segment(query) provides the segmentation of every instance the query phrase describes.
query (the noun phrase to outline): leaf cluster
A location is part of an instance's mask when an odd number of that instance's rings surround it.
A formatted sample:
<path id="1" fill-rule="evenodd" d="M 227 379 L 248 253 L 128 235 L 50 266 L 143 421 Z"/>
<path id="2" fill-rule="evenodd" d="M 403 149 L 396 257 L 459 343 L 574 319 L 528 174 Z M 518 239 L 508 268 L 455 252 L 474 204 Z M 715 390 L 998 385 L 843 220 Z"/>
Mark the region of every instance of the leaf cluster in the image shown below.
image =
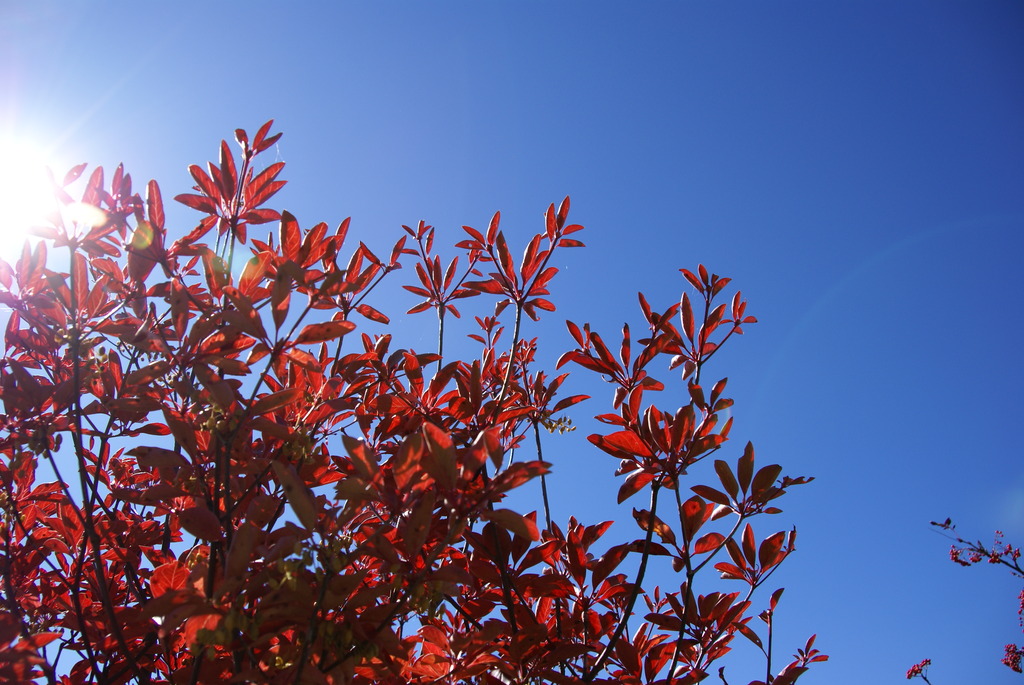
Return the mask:
<path id="1" fill-rule="evenodd" d="M 348 239 L 349 221 L 303 228 L 293 214 L 266 205 L 284 185 L 280 161 L 261 167 L 260 156 L 278 140 L 269 121 L 253 136 L 236 130 L 239 154 L 222 141 L 217 162 L 188 168 L 195 187 L 175 199 L 201 214 L 196 225 L 176 239 L 167 227 L 160 185 L 151 180 L 140 195 L 121 166 L 107 180 L 101 167 L 91 171 L 78 198 L 71 196 L 86 166 L 75 167 L 54 187 L 62 206 L 13 265 L 0 261 L 0 304 L 7 312 L 0 375 L 0 675 L 9 682 L 137 683 L 697 683 L 742 634 L 766 654 L 766 683 L 791 683 L 821 656 L 809 642 L 779 674 L 772 674 L 771 626 L 779 592 L 762 615 L 769 633 L 766 645 L 750 626 L 753 594 L 794 549 L 795 531 L 756 537 L 750 519 L 779 512 L 774 501 L 805 478 L 784 478 L 778 465 L 755 466 L 751 445 L 735 462 L 716 459 L 712 484 L 686 482 L 689 472 L 723 448 L 731 428 L 724 379 L 704 391 L 700 372 L 725 341 L 753 321 L 739 292 L 728 305 L 715 302 L 730 280 L 699 270 L 682 272 L 698 293 L 696 311 L 687 294 L 660 314 L 639 298 L 650 333 L 634 344 L 626 325 L 617 358 L 589 325 L 567 324 L 575 346 L 559 360 L 608 377 L 615 387 L 611 413 L 598 416 L 611 430 L 588 441 L 619 461 L 620 502 L 647 490 L 651 503 L 633 512 L 641 537 L 608 542 L 611 523 L 552 522 L 540 429 L 571 430 L 566 410 L 588 398 L 560 393 L 569 376 L 537 368 L 538 340 L 523 337 L 523 321 L 552 311 L 553 253 L 581 245 L 566 201 L 545 211 L 543 227 L 515 260 L 496 213 L 485 232 L 466 226 L 457 257 L 443 261 L 434 250 L 434 229 L 420 221 L 383 254 Z M 411 262 L 416 281 L 403 287 L 421 299 L 408 313 L 434 311 L 439 322 L 437 351 L 405 349 L 375 297 L 381 282 Z M 473 359 L 445 358 L 445 314 L 461 318 L 456 302 L 479 297 L 493 301 L 493 315 L 476 316 L 468 336 L 479 348 Z M 650 370 L 658 359 L 683 370 L 685 405 L 669 411 L 648 403 L 646 394 L 667 388 Z M 544 516 L 514 512 L 505 501 L 510 492 L 540 478 Z M 644 577 L 653 558 L 663 558 L 682 578 L 671 592 L 649 586 Z M 707 592 L 698 591 L 698 572 L 717 569 Z M 277 222 L 266 239 L 252 238 L 252 226 Z M 359 330 L 367 321 L 386 331 L 375 335 Z"/>

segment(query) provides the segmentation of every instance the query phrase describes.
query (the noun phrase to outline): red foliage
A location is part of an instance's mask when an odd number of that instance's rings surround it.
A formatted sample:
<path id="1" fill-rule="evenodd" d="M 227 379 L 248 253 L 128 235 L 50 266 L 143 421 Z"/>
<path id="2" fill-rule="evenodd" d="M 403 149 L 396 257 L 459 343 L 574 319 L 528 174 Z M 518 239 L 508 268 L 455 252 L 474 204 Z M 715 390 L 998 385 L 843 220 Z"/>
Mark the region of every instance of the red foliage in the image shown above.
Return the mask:
<path id="1" fill-rule="evenodd" d="M 949 517 L 943 523 L 931 521 L 931 525 L 941 530 L 954 542 L 950 549 L 949 555 L 951 561 L 965 567 L 984 562 L 1009 568 L 1012 575 L 1019 578 L 1024 578 L 1024 569 L 1021 565 L 1021 548 L 1004 542 L 1002 531 L 995 531 L 993 542 L 990 547 L 979 541 L 971 541 L 955 535 L 956 526 Z M 1011 643 L 1005 645 L 1002 663 L 1017 673 L 1022 673 L 1021 661 L 1024 656 L 1024 648 Z M 1024 627 L 1024 589 L 1017 597 L 1018 614 L 1021 626 Z M 908 678 L 914 677 L 908 671 Z"/>
<path id="2" fill-rule="evenodd" d="M 925 659 L 920 662 L 912 666 L 907 672 L 906 676 L 907 680 L 919 677 L 923 679 L 925 683 L 930 683 L 927 677 L 927 670 L 931 663 L 931 659 Z"/>
<path id="3" fill-rule="evenodd" d="M 536 340 L 522 337 L 522 319 L 552 311 L 553 252 L 582 245 L 568 220 L 569 200 L 547 209 L 544 226 L 516 261 L 496 215 L 484 232 L 466 226 L 461 255 L 442 265 L 430 226 L 409 227 L 385 257 L 346 242 L 348 223 L 302 229 L 293 214 L 264 206 L 283 185 L 280 162 L 259 169 L 254 160 L 277 140 L 266 123 L 252 139 L 239 129 L 240 160 L 224 141 L 217 163 L 189 168 L 195 187 L 175 199 L 203 214 L 196 227 L 172 242 L 158 185 L 150 181 L 143 200 L 119 166 L 107 183 L 102 168 L 92 171 L 80 201 L 101 210 L 101 219 L 85 225 L 60 212 L 13 266 L 0 262 L 0 303 L 8 311 L 0 379 L 4 412 L 0 417 L 0 583 L 0 675 L 11 682 L 114 683 L 272 682 L 277 683 L 697 683 L 742 634 L 765 652 L 767 683 L 793 683 L 810 663 L 826 659 L 808 642 L 789 665 L 772 675 L 771 627 L 779 590 L 760 617 L 768 625 L 765 644 L 749 624 L 754 593 L 794 549 L 795 531 L 757 537 L 749 520 L 771 513 L 787 488 L 810 479 L 782 477 L 779 465 L 756 466 L 750 444 L 736 461 L 714 460 L 713 483 L 686 483 L 689 472 L 722 449 L 731 428 L 724 379 L 703 388 L 701 372 L 725 341 L 754 321 L 738 291 L 729 304 L 716 302 L 730 281 L 700 268 L 682 273 L 697 291 L 696 312 L 688 295 L 659 313 L 639 297 L 649 331 L 634 343 L 626 326 L 617 356 L 588 325 L 567 324 L 576 346 L 560 358 L 611 379 L 615 412 L 598 416 L 610 429 L 588 440 L 619 461 L 620 502 L 646 490 L 650 503 L 633 511 L 641 536 L 604 543 L 611 523 L 551 522 L 540 431 L 571 428 L 563 412 L 585 397 L 557 395 L 566 379 L 535 368 Z M 394 346 L 392 334 L 356 335 L 363 320 L 387 328 L 390 318 L 370 302 L 382 280 L 412 260 L 417 283 L 404 287 L 422 299 L 409 312 L 435 310 L 439 321 L 438 351 L 419 352 Z M 496 298 L 494 315 L 475 318 L 479 357 L 455 361 L 444 356 L 445 313 L 460 317 L 455 301 L 481 296 Z M 644 401 L 665 386 L 649 369 L 666 355 L 687 381 L 686 405 L 667 411 Z M 544 521 L 501 506 L 508 493 L 539 476 L 544 487 Z M 670 592 L 643 583 L 654 556 L 670 562 L 682 581 Z M 66 207 L 83 166 L 72 170 L 57 191 Z M 278 221 L 278 230 L 264 240 L 252 239 L 252 226 Z M 512 321 L 511 339 L 502 347 L 503 315 Z M 537 453 L 523 460 L 532 430 Z M 701 571 L 717 569 L 722 588 Z"/>

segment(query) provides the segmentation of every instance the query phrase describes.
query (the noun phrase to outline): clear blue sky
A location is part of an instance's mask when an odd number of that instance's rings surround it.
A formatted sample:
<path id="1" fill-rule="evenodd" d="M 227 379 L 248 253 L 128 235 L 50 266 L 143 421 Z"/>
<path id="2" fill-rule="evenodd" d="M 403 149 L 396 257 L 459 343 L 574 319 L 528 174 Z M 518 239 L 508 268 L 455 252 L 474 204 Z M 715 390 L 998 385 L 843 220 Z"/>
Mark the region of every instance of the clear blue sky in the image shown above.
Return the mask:
<path id="1" fill-rule="evenodd" d="M 424 219 L 455 239 L 461 224 L 483 226 L 496 208 L 518 241 L 537 229 L 546 204 L 569 194 L 588 249 L 566 253 L 553 292 L 560 311 L 532 332 L 552 339 L 548 352 L 570 344 L 562 320 L 589 321 L 612 337 L 624 321 L 637 321 L 636 290 L 668 305 L 685 285 L 676 269 L 701 263 L 736 279 L 760 320 L 708 374 L 729 374 L 737 424 L 732 458 L 750 438 L 762 458 L 818 480 L 786 497 L 777 527 L 799 526 L 799 552 L 775 578 L 788 588 L 781 607 L 781 649 L 796 648 L 813 631 L 832 658 L 800 682 L 839 685 L 902 682 L 908 666 L 930 655 L 934 685 L 1020 682 L 999 660 L 1004 643 L 1022 640 L 1014 603 L 1021 582 L 994 568 L 963 569 L 947 561 L 948 542 L 929 529 L 928 520 L 954 517 L 963 533 L 988 540 L 996 527 L 1024 543 L 1024 471 L 1020 444 L 1024 367 L 1021 357 L 1024 227 L 1024 5 L 1018 2 L 519 2 L 463 3 L 80 2 L 39 0 L 0 5 L 0 133 L 44 141 L 60 159 L 112 165 L 123 160 L 138 182 L 157 177 L 168 197 L 190 188 L 186 164 L 210 160 L 220 139 L 274 117 L 285 135 L 277 149 L 291 183 L 278 198 L 307 225 L 352 216 L 355 235 L 377 247 L 391 244 L 404 224 Z M 587 415 L 607 411 L 604 396 L 577 407 L 582 430 L 553 449 L 558 519 L 576 513 L 590 522 L 626 515 L 613 504 L 615 462 L 584 443 Z M 430 347 L 429 318 L 397 317 L 409 346 Z M 756 677 L 741 658 L 730 667 L 734 684 Z M 604 390 L 578 373 L 577 393 Z M 183 208 L 170 215 L 183 230 L 194 217 Z"/>

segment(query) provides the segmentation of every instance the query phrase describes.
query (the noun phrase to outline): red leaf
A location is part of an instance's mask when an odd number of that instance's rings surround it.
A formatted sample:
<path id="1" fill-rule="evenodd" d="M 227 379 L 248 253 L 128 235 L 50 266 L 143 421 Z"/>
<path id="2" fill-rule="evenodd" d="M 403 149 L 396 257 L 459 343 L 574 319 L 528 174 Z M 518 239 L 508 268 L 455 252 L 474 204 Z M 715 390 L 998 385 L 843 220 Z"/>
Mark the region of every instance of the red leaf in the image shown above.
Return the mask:
<path id="1" fill-rule="evenodd" d="M 664 543 L 672 545 L 676 545 L 676 540 L 673 530 L 659 518 L 651 515 L 650 511 L 644 510 L 633 509 L 632 515 L 640 527 L 645 533 L 651 529 Z"/>
<path id="2" fill-rule="evenodd" d="M 743 635 L 752 642 L 759 647 L 762 647 L 762 642 L 755 632 L 745 623 L 736 623 L 736 627 L 739 631 Z"/>
<path id="3" fill-rule="evenodd" d="M 423 434 L 426 441 L 427 449 L 421 460 L 426 470 L 438 483 L 447 488 L 454 488 L 457 480 L 457 460 L 453 441 L 448 433 L 433 423 L 425 422 L 423 426 Z"/>
<path id="4" fill-rule="evenodd" d="M 757 496 L 769 489 L 774 483 L 782 471 L 781 465 L 770 465 L 759 469 L 754 477 L 751 490 L 753 495 Z"/>
<path id="5" fill-rule="evenodd" d="M 54 641 L 62 636 L 62 632 L 39 632 L 31 635 L 17 646 L 16 649 L 21 652 L 20 647 L 23 645 L 34 649 L 38 649 Z"/>
<path id="6" fill-rule="evenodd" d="M 374 308 L 369 305 L 364 303 L 357 306 L 356 311 L 366 318 L 378 323 L 387 325 L 390 321 L 389 318 Z"/>
<path id="7" fill-rule="evenodd" d="M 713 511 L 713 507 L 705 502 L 698 496 L 694 496 L 684 502 L 681 508 L 681 512 L 683 520 L 683 526 L 684 540 L 693 540 L 697 532 L 700 528 L 708 519 Z"/>
<path id="8" fill-rule="evenodd" d="M 654 479 L 654 475 L 644 471 L 637 470 L 628 475 L 619 490 L 617 500 L 620 504 L 640 490 Z"/>
<path id="9" fill-rule="evenodd" d="M 740 488 L 743 493 L 747 492 L 753 476 L 754 452 L 752 443 L 748 442 L 745 447 L 744 453 L 738 462 L 737 473 Z"/>
<path id="10" fill-rule="evenodd" d="M 563 199 L 559 206 L 557 213 L 557 224 L 559 227 L 563 226 L 565 221 L 566 221 L 570 206 L 570 198 L 567 194 Z"/>
<path id="11" fill-rule="evenodd" d="M 165 218 L 163 205 L 158 184 L 155 180 L 151 180 L 148 185 L 147 192 L 147 201 L 149 221 L 155 228 L 162 231 L 164 227 Z"/>
<path id="12" fill-rule="evenodd" d="M 489 226 L 486 239 L 486 244 L 490 245 L 494 244 L 498 234 L 498 229 L 500 222 L 500 210 L 493 215 Z"/>
<path id="13" fill-rule="evenodd" d="M 531 240 L 525 249 L 520 268 L 520 272 L 524 280 L 528 280 L 532 277 L 539 265 L 538 254 L 541 237 L 538 233 Z"/>
<path id="14" fill-rule="evenodd" d="M 422 478 L 423 472 L 420 467 L 420 462 L 424 449 L 424 443 L 421 435 L 415 434 L 407 437 L 399 446 L 394 456 L 389 462 L 391 472 L 398 487 L 403 490 Z"/>
<path id="15" fill-rule="evenodd" d="M 217 208 L 214 200 L 208 197 L 192 194 L 178 194 L 174 199 L 180 203 L 204 213 L 212 215 L 217 214 Z"/>
<path id="16" fill-rule="evenodd" d="M 355 329 L 355 324 L 349 321 L 332 321 L 306 325 L 296 338 L 294 342 L 295 345 L 323 342 L 336 339 Z"/>
<path id="17" fill-rule="evenodd" d="M 301 241 L 300 230 L 296 218 L 288 211 L 281 212 L 281 220 L 279 228 L 280 242 L 281 251 L 285 258 L 298 262 L 298 254 L 301 247 Z"/>
<path id="18" fill-rule="evenodd" d="M 492 521 L 504 529 L 528 540 L 535 541 L 539 539 L 539 532 L 534 521 L 515 512 L 508 509 L 498 509 L 491 511 L 487 511 L 483 513 L 482 517 L 486 520 Z"/>
<path id="19" fill-rule="evenodd" d="M 497 233 L 496 247 L 498 255 L 499 265 L 503 274 L 508 281 L 514 283 L 518 282 L 515 268 L 509 247 L 503 233 Z"/>
<path id="20" fill-rule="evenodd" d="M 302 394 L 302 390 L 295 388 L 289 388 L 266 395 L 255 401 L 251 406 L 251 414 L 256 416 L 275 411 L 292 403 L 299 399 Z"/>
<path id="21" fill-rule="evenodd" d="M 590 396 L 584 395 L 576 395 L 564 398 L 563 398 L 557 402 L 551 410 L 552 414 L 560 412 L 580 402 L 590 399 Z"/>
<path id="22" fill-rule="evenodd" d="M 277 162 L 270 165 L 256 176 L 247 186 L 247 205 L 254 208 L 259 206 L 287 183 L 283 181 L 274 181 L 284 167 L 284 162 Z"/>
<path id="23" fill-rule="evenodd" d="M 253 147 L 257 153 L 261 152 L 269 148 L 280 139 L 283 133 L 277 133 L 269 137 L 266 137 L 273 122 L 273 118 L 264 124 L 259 130 L 256 135 L 253 142 Z"/>
<path id="24" fill-rule="evenodd" d="M 431 309 L 433 306 L 430 301 L 425 301 L 409 309 L 406 313 L 409 314 L 419 313 Z"/>
<path id="25" fill-rule="evenodd" d="M 163 411 L 168 427 L 176 440 L 189 455 L 195 457 L 198 452 L 198 447 L 196 435 L 195 426 L 178 412 L 171 408 L 165 407 Z"/>
<path id="26" fill-rule="evenodd" d="M 580 329 L 576 324 L 571 321 L 566 320 L 566 324 L 569 331 L 571 335 L 575 341 L 577 345 L 583 346 L 585 342 L 584 338 Z"/>
<path id="27" fill-rule="evenodd" d="M 280 213 L 272 209 L 261 208 L 248 211 L 241 217 L 243 221 L 256 225 L 267 223 L 274 221 L 280 220 L 281 216 Z"/>
<path id="28" fill-rule="evenodd" d="M 253 142 L 254 147 L 258 147 L 260 143 L 264 140 L 272 125 L 274 120 L 270 119 L 261 125 L 254 137 Z"/>
<path id="29" fill-rule="evenodd" d="M 290 464 L 274 461 L 272 466 L 277 477 L 283 488 L 288 501 L 299 520 L 307 529 L 312 530 L 316 523 L 317 518 L 315 504 L 313 496 L 309 489 L 299 476 L 294 467 Z"/>
<path id="30" fill-rule="evenodd" d="M 140 467 L 144 468 L 175 467 L 187 466 L 189 462 L 183 455 L 177 452 L 163 448 L 152 446 L 140 446 L 127 451 L 126 455 L 135 456 Z"/>
<path id="31" fill-rule="evenodd" d="M 229 199 L 234 197 L 237 186 L 237 173 L 233 155 L 225 140 L 221 142 L 220 153 L 221 186 L 223 191 L 222 198 Z"/>
<path id="32" fill-rule="evenodd" d="M 653 454 L 645 443 L 632 431 L 624 430 L 604 436 L 597 434 L 588 436 L 588 440 L 604 451 L 620 459 L 638 457 L 653 457 Z"/>
<path id="33" fill-rule="evenodd" d="M 419 502 L 408 516 L 400 531 L 403 538 L 403 546 L 407 555 L 412 558 L 423 551 L 423 547 L 430 531 L 435 505 L 435 496 L 432 490 L 427 489 L 422 494 L 423 499 Z"/>
<path id="34" fill-rule="evenodd" d="M 752 528 L 748 522 L 744 528 L 742 535 L 742 548 L 744 557 L 746 561 L 750 566 L 754 566 L 756 562 L 755 540 Z"/>
<path id="35" fill-rule="evenodd" d="M 782 553 L 782 547 L 785 536 L 785 532 L 779 532 L 762 541 L 759 547 L 758 554 L 758 559 L 762 570 L 772 567 L 779 563 L 784 555 Z"/>
<path id="36" fill-rule="evenodd" d="M 154 380 L 163 376 L 167 373 L 170 368 L 170 363 L 164 360 L 159 360 L 132 372 L 123 377 L 125 386 L 140 385 L 146 385 L 150 383 Z"/>
<path id="37" fill-rule="evenodd" d="M 730 468 L 727 463 L 721 460 L 716 460 L 714 464 L 715 469 L 723 486 L 728 494 L 734 499 L 738 496 L 739 492 L 738 484 Z"/>
<path id="38" fill-rule="evenodd" d="M 704 293 L 704 287 L 700 280 L 696 277 L 693 273 L 686 269 L 680 269 L 680 271 L 686 278 L 699 292 Z"/>
<path id="39" fill-rule="evenodd" d="M 249 259 L 243 269 L 238 282 L 238 291 L 245 296 L 252 296 L 254 289 L 261 283 L 268 272 L 268 268 L 272 260 L 272 256 L 265 251 Z"/>
<path id="40" fill-rule="evenodd" d="M 705 535 L 698 539 L 694 546 L 694 554 L 700 554 L 709 552 L 716 549 L 723 544 L 725 539 L 723 535 L 717 532 L 713 532 Z"/>
<path id="41" fill-rule="evenodd" d="M 545 287 L 558 272 L 558 267 L 549 266 L 538 276 L 530 290 L 530 295 L 539 294 L 545 294 L 546 292 Z"/>
<path id="42" fill-rule="evenodd" d="M 194 506 L 178 512 L 178 517 L 182 527 L 197 538 L 208 541 L 216 541 L 222 539 L 223 533 L 220 521 L 214 513 L 204 506 Z"/>
<path id="43" fill-rule="evenodd" d="M 242 577 L 252 561 L 252 552 L 257 543 L 264 535 L 263 531 L 254 524 L 251 519 L 238 527 L 233 535 L 226 563 L 225 571 L 228 578 L 235 578 Z"/>
<path id="44" fill-rule="evenodd" d="M 687 339 L 692 342 L 694 338 L 695 330 L 695 323 L 691 304 L 688 295 L 683 293 L 680 303 L 680 313 L 682 318 L 683 332 Z"/>
<path id="45" fill-rule="evenodd" d="M 150 589 L 154 597 L 158 597 L 170 591 L 182 589 L 186 587 L 191 571 L 183 564 L 174 559 L 155 568 L 150 577 Z"/>
<path id="46" fill-rule="evenodd" d="M 473 241 L 477 243 L 481 246 L 486 242 L 484 237 L 482 233 L 471 227 L 467 226 L 462 226 L 463 230 L 467 232 L 473 239 Z"/>
<path id="47" fill-rule="evenodd" d="M 71 168 L 66 174 L 62 182 L 62 186 L 68 186 L 81 176 L 81 175 L 87 167 L 87 163 L 81 163 Z"/>
<path id="48" fill-rule="evenodd" d="M 197 189 L 202 193 L 215 201 L 220 198 L 220 191 L 218 186 L 202 168 L 194 164 L 189 166 L 189 172 L 197 183 Z"/>
<path id="49" fill-rule="evenodd" d="M 731 504 L 728 496 L 721 492 L 709 486 L 703 485 L 697 485 L 690 488 L 693 492 L 707 500 L 720 504 L 728 506 Z"/>
<path id="50" fill-rule="evenodd" d="M 464 287 L 481 292 L 484 292 L 492 294 L 501 294 L 504 292 L 502 287 L 494 278 L 486 281 L 473 281 L 464 283 Z"/>
<path id="51" fill-rule="evenodd" d="M 366 442 L 347 435 L 343 435 L 342 440 L 346 450 L 350 456 L 353 465 L 359 477 L 366 481 L 372 481 L 378 472 L 378 465 L 377 456 Z"/>

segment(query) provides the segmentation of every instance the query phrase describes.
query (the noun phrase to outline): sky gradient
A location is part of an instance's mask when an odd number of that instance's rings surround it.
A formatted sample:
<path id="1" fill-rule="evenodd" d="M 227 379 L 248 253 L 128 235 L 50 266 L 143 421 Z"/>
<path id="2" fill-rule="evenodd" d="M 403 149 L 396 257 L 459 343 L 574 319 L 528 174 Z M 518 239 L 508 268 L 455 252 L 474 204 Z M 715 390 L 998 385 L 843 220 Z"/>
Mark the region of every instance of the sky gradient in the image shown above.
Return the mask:
<path id="1" fill-rule="evenodd" d="M 729 376 L 736 422 L 729 460 L 751 439 L 761 459 L 818 479 L 784 497 L 776 528 L 799 527 L 798 551 L 773 579 L 788 588 L 780 606 L 779 662 L 813 633 L 830 657 L 799 682 L 837 685 L 901 682 L 910 665 L 931 656 L 933 684 L 1019 682 L 999 661 L 1004 643 L 1022 641 L 1015 603 L 1022 582 L 995 568 L 962 569 L 948 561 L 949 544 L 927 524 L 951 516 L 963 535 L 988 542 L 995 528 L 1024 544 L 1024 471 L 1020 443 L 1024 365 L 1021 360 L 1024 229 L 1024 5 L 1014 2 L 701 2 L 342 3 L 146 3 L 39 1 L 0 4 L 0 138 L 20 137 L 46 147 L 57 165 L 124 163 L 139 186 L 156 177 L 168 199 L 192 186 L 185 167 L 214 158 L 219 140 L 274 118 L 288 185 L 274 203 L 295 213 L 303 226 L 353 217 L 352 235 L 384 250 L 420 218 L 438 227 L 438 239 L 460 240 L 462 224 L 483 227 L 496 209 L 517 250 L 540 228 L 543 209 L 568 194 L 587 249 L 563 252 L 551 293 L 560 310 L 532 329 L 552 359 L 571 344 L 563 320 L 587 321 L 612 340 L 625 320 L 639 326 L 637 290 L 665 309 L 687 286 L 677 269 L 703 263 L 741 287 L 758 319 L 705 373 Z M 579 432 L 553 443 L 555 518 L 624 519 L 620 535 L 634 535 L 626 506 L 614 507 L 614 461 L 587 444 L 588 416 L 610 410 L 606 387 L 580 372 L 567 387 L 595 398 L 573 409 Z M 429 317 L 395 316 L 405 345 L 429 350 L 434 338 Z M 733 684 L 757 677 L 752 650 L 728 663 Z M 184 207 L 169 211 L 169 223 L 186 230 L 196 216 Z M 380 307 L 402 312 L 415 302 L 397 293 Z"/>

